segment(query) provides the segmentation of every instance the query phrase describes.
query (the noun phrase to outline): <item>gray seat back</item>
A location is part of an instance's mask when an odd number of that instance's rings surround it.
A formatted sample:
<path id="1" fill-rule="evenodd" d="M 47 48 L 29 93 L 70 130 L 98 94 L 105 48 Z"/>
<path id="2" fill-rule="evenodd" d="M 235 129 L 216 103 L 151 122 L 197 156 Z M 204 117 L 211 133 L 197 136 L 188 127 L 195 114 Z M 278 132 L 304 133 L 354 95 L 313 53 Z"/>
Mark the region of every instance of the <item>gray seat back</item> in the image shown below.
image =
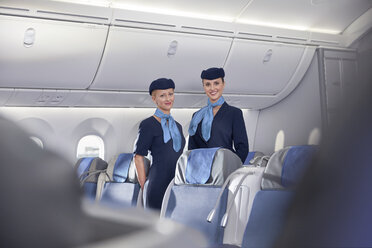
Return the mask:
<path id="1" fill-rule="evenodd" d="M 216 245 L 221 244 L 223 240 L 224 230 L 220 225 L 223 216 L 226 210 L 228 195 L 228 190 L 221 187 L 230 174 L 242 166 L 242 162 L 238 156 L 230 150 L 221 148 L 214 152 L 214 156 L 206 158 L 213 161 L 206 161 L 211 163 L 209 178 L 205 179 L 205 183 L 191 183 L 187 175 L 187 166 L 200 166 L 199 161 L 190 159 L 190 155 L 191 151 L 186 151 L 182 154 L 177 163 L 175 175 L 175 179 L 171 182 L 166 191 L 163 201 L 161 212 L 161 216 L 168 218 L 186 225 L 202 232 L 208 240 L 210 245 Z M 220 203 L 214 211 L 214 217 L 210 224 L 207 220 L 210 212 L 214 207 L 217 201 Z M 197 164 L 190 165 L 190 161 Z"/>
<path id="2" fill-rule="evenodd" d="M 302 176 L 310 162 L 316 150 L 316 146 L 310 145 L 303 145 L 301 146 L 290 146 L 282 149 L 274 153 L 271 157 L 266 167 L 261 185 L 262 189 L 282 189 L 295 186 L 298 181 L 301 180 Z"/>
<path id="3" fill-rule="evenodd" d="M 242 163 L 237 155 L 229 150 L 227 149 L 221 148 L 216 151 L 214 156 L 211 168 L 210 176 L 204 186 L 211 186 L 213 185 L 218 186 L 222 186 L 228 176 L 234 171 L 241 167 Z M 180 157 L 177 163 L 175 174 L 175 180 L 174 182 L 176 185 L 189 184 L 186 179 L 186 168 L 188 164 L 188 159 L 191 151 L 185 151 Z"/>

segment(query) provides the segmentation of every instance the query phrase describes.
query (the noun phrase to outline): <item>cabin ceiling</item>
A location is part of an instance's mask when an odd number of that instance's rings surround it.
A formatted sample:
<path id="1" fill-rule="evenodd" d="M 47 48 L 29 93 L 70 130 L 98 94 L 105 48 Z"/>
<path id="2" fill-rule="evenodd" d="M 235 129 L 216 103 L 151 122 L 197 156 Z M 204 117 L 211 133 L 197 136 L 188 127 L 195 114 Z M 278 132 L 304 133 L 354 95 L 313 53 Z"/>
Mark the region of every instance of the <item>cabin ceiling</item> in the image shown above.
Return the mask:
<path id="1" fill-rule="evenodd" d="M 359 17 L 372 7 L 372 0 L 267 0 L 179 0 L 57 0 L 55 1 L 69 2 L 110 7 L 169 15 L 173 15 L 220 21 L 281 28 L 287 29 L 335 34 L 340 34 Z"/>
<path id="2" fill-rule="evenodd" d="M 0 106 L 133 107 L 153 107 L 153 103 L 147 92 L 148 83 L 159 77 L 170 77 L 177 82 L 177 101 L 174 107 L 185 108 L 198 108 L 205 105 L 205 96 L 200 85 L 200 70 L 209 67 L 223 67 L 227 71 L 224 95 L 230 103 L 241 108 L 262 109 L 274 105 L 289 95 L 299 85 L 309 68 L 316 67 L 316 48 L 327 48 L 356 52 L 349 46 L 372 29 L 372 0 L 189 0 L 0 0 L 0 37 L 7 37 L 0 40 Z"/>

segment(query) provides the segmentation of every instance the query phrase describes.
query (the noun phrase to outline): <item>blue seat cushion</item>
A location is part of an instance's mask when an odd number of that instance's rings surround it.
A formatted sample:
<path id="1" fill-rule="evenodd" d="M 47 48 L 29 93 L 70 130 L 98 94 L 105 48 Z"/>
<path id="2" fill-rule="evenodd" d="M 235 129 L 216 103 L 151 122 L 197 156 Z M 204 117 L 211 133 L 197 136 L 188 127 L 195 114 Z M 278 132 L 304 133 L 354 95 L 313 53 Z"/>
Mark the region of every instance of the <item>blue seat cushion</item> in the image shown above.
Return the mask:
<path id="1" fill-rule="evenodd" d="M 92 162 L 95 158 L 96 157 L 85 157 L 87 158 L 83 158 L 80 160 L 80 164 L 78 165 L 77 172 L 79 178 L 81 177 L 84 172 L 85 174 L 81 179 L 81 180 L 87 177 L 88 175 L 89 174 L 85 173 L 89 171 L 89 168 Z"/>
<path id="2" fill-rule="evenodd" d="M 220 204 L 211 223 L 206 220 L 210 212 L 213 208 L 216 202 L 221 189 L 221 187 L 210 187 L 191 185 L 176 185 L 172 187 L 165 215 L 167 217 L 184 224 L 199 231 L 205 235 L 210 245 L 222 244 L 223 240 L 223 235 L 224 231 L 220 224 L 222 217 L 226 210 L 227 196 L 227 190 L 225 190 L 221 198 Z"/>
<path id="3" fill-rule="evenodd" d="M 287 214 L 287 210 L 290 204 L 294 194 L 292 191 L 270 190 L 262 190 L 257 193 L 254 200 L 251 212 L 245 231 L 242 246 L 242 248 L 267 248 L 272 247 L 286 221 Z"/>
<path id="4" fill-rule="evenodd" d="M 285 187 L 292 187 L 298 184 L 307 168 L 316 150 L 315 146 L 305 145 L 301 146 L 294 146 L 289 149 L 287 153 L 283 163 L 283 167 L 281 177 L 281 184 Z"/>
<path id="5" fill-rule="evenodd" d="M 84 196 L 89 199 L 94 201 L 96 196 L 97 183 L 93 182 L 85 182 L 83 186 Z"/>
<path id="6" fill-rule="evenodd" d="M 122 183 L 126 181 L 128 175 L 128 171 L 132 160 L 133 158 L 133 154 L 131 153 L 123 153 L 119 155 L 115 163 L 114 167 L 113 176 L 113 180 L 116 182 Z"/>
<path id="7" fill-rule="evenodd" d="M 101 202 L 105 204 L 114 205 L 118 207 L 129 207 L 134 206 L 137 204 L 137 200 L 140 188 L 139 184 L 129 183 L 121 183 L 109 182 L 107 183 L 106 183 L 102 192 Z"/>

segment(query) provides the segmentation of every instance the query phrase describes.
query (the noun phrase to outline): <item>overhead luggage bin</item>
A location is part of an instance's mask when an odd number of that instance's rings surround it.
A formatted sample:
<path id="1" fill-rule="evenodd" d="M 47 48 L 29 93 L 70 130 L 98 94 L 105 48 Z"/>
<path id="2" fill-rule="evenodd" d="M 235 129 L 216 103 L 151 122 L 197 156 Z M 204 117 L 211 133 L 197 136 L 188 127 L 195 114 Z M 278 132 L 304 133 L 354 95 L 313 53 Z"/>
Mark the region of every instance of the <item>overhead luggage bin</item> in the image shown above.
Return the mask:
<path id="1" fill-rule="evenodd" d="M 15 89 L 0 89 L 0 106 L 3 106 L 13 94 L 14 90 Z"/>
<path id="2" fill-rule="evenodd" d="M 226 74 L 226 86 L 225 93 L 242 94 L 265 95 L 275 95 L 282 91 L 290 81 L 299 66 L 309 66 L 309 64 L 301 64 L 305 49 L 305 46 L 269 42 L 244 40 L 240 39 L 235 39 L 225 66 Z M 312 57 L 315 54 L 307 53 L 307 55 Z"/>
<path id="3" fill-rule="evenodd" d="M 203 69 L 214 66 L 218 66 L 222 67 L 226 59 L 232 40 L 231 38 L 179 33 L 164 31 L 160 31 L 119 27 L 114 27 L 110 28 L 104 55 L 96 77 L 90 89 L 113 90 L 138 91 L 147 91 L 149 85 L 154 79 L 162 77 L 172 78 L 176 84 L 176 91 L 181 92 L 202 92 L 200 74 Z"/>
<path id="4" fill-rule="evenodd" d="M 6 87 L 25 88 L 84 89 L 88 87 L 91 83 L 97 70 L 103 51 L 108 29 L 108 27 L 103 25 L 50 20 L 0 15 L 0 37 L 6 37 L 6 39 L 0 39 L 0 87 Z"/>

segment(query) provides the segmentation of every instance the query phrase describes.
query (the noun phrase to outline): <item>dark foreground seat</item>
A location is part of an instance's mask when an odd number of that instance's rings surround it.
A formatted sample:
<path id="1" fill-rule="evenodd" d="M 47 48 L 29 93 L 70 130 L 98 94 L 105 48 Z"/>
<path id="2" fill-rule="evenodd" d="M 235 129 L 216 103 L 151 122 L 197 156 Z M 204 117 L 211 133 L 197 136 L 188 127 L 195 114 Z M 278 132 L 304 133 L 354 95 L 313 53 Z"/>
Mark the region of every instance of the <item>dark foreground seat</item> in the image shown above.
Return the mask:
<path id="1" fill-rule="evenodd" d="M 115 212 L 112 209 L 98 212 L 92 207 L 82 208 L 82 193 L 77 177 L 72 165 L 58 155 L 42 149 L 31 140 L 26 133 L 11 122 L 0 116 L 0 170 L 7 173 L 0 173 L 0 196 L 1 200 L 0 223 L 0 247 L 14 248 L 23 247 L 36 247 L 41 248 L 58 247 L 104 247 L 108 248 L 125 247 L 205 247 L 205 241 L 199 233 L 168 221 L 164 221 L 160 224 L 167 232 L 159 229 L 159 221 L 156 215 L 136 209 L 129 209 L 130 211 Z M 89 206 L 85 201 L 83 206 Z M 89 214 L 85 210 L 89 210 Z"/>

